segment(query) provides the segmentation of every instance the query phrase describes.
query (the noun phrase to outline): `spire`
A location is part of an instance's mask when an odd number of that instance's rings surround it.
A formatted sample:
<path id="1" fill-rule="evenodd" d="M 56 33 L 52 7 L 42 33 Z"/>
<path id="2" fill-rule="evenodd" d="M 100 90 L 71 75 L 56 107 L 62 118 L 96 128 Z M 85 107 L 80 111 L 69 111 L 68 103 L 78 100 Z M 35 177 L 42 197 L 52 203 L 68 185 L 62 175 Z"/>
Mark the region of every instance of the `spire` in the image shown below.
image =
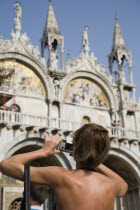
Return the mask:
<path id="1" fill-rule="evenodd" d="M 49 0 L 50 3 L 48 9 L 48 14 L 45 28 L 44 32 L 46 33 L 46 36 L 48 32 L 55 33 L 60 35 L 60 31 L 57 23 L 55 15 L 54 10 L 51 3 L 52 1 L 53 0 Z"/>
<path id="2" fill-rule="evenodd" d="M 48 47 L 48 34 L 59 35 L 61 34 L 57 23 L 55 15 L 54 10 L 51 3 L 52 3 L 52 0 L 49 0 L 49 2 L 48 13 L 46 22 L 44 30 L 42 39 L 41 40 L 41 44 L 43 53 L 44 55 L 44 49 L 47 45 Z"/>
<path id="3" fill-rule="evenodd" d="M 86 26 L 85 25 L 84 30 L 82 34 L 82 41 L 83 51 L 86 56 L 88 56 L 89 50 L 90 50 L 89 46 L 88 35 L 88 27 Z"/>
<path id="4" fill-rule="evenodd" d="M 121 33 L 120 27 L 118 21 L 118 17 L 116 17 L 115 20 L 116 24 L 115 22 L 114 35 L 112 48 L 112 52 L 117 50 L 118 49 L 127 50 L 125 44 L 123 37 Z"/>
<path id="5" fill-rule="evenodd" d="M 64 49 L 64 42 L 63 37 L 60 32 L 57 22 L 52 4 L 52 0 L 49 0 L 49 2 L 48 13 L 46 22 L 43 34 L 41 41 L 41 49 L 42 57 L 44 57 L 45 48 L 49 49 L 48 50 L 48 68 L 51 69 L 57 69 L 58 67 L 60 57 L 61 59 L 61 68 L 64 69 L 64 61 L 63 57 Z M 59 54 L 61 55 L 58 55 Z"/>
<path id="6" fill-rule="evenodd" d="M 15 11 L 14 26 L 14 31 L 17 37 L 20 37 L 21 29 L 22 29 L 21 25 L 22 11 L 21 7 L 19 2 L 16 2 L 14 5 Z"/>
<path id="7" fill-rule="evenodd" d="M 110 54 L 108 56 L 109 66 L 110 72 L 113 76 L 116 82 L 118 82 L 121 84 L 125 82 L 126 82 L 126 74 L 127 76 L 127 83 L 133 84 L 132 66 L 132 56 L 130 51 L 128 51 L 125 45 L 125 43 L 121 33 L 120 28 L 118 21 L 118 19 L 116 16 L 115 21 L 116 21 L 114 30 L 114 34 L 112 50 Z M 129 75 L 127 75 L 127 72 L 129 72 Z M 116 61 L 116 63 L 113 62 Z M 117 77 L 115 76 L 118 75 Z M 128 80 L 129 78 L 129 82 Z"/>

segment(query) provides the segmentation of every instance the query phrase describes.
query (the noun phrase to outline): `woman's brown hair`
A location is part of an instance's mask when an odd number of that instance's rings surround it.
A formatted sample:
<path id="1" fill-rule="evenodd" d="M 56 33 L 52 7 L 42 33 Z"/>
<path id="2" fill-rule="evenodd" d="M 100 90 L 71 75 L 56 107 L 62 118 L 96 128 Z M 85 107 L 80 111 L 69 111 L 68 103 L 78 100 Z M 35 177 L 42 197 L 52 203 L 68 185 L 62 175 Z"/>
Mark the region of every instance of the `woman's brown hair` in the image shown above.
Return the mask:
<path id="1" fill-rule="evenodd" d="M 89 169 L 97 167 L 97 166 L 105 160 L 108 154 L 110 146 L 110 140 L 108 135 L 108 131 L 103 127 L 99 125 L 92 123 L 88 123 L 90 124 L 86 124 L 79 129 L 74 132 L 73 145 L 74 143 L 74 156 L 82 168 L 89 168 Z"/>

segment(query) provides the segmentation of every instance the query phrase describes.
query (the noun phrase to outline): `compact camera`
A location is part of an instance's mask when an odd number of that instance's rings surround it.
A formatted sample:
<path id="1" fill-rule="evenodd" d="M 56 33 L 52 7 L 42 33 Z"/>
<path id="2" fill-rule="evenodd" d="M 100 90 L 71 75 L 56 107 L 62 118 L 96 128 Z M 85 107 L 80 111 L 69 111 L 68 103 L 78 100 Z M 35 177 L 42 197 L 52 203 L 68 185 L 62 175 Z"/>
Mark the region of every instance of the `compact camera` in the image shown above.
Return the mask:
<path id="1" fill-rule="evenodd" d="M 73 149 L 73 145 L 72 142 L 67 142 L 66 140 L 62 140 L 59 144 L 57 148 L 59 150 L 65 152 L 72 153 Z"/>

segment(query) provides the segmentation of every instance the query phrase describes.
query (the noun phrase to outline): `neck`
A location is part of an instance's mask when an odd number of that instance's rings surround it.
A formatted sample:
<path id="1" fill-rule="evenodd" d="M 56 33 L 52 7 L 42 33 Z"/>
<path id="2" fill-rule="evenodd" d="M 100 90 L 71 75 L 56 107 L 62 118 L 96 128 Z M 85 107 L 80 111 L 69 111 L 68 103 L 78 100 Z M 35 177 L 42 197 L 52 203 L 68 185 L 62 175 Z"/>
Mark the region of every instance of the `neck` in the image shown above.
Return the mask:
<path id="1" fill-rule="evenodd" d="M 76 168 L 77 170 L 80 169 L 92 171 L 96 171 L 96 168 L 92 168 L 88 166 L 84 165 L 77 161 L 76 164 Z"/>
<path id="2" fill-rule="evenodd" d="M 87 167 L 86 167 L 79 162 L 77 160 L 76 164 L 76 168 L 77 170 L 80 169 L 89 168 Z"/>

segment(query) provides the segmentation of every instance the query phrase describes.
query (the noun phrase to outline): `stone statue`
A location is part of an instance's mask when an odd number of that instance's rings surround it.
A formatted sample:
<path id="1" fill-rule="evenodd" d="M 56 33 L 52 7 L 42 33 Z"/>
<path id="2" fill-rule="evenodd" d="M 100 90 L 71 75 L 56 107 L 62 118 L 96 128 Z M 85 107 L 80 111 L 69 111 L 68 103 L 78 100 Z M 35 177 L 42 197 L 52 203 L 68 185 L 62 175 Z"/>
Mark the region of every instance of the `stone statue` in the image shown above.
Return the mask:
<path id="1" fill-rule="evenodd" d="M 53 81 L 55 90 L 55 95 L 57 98 L 59 94 L 59 90 L 60 84 L 59 80 L 55 78 Z"/>
<path id="2" fill-rule="evenodd" d="M 16 14 L 16 17 L 14 17 L 20 21 L 21 20 L 22 12 L 21 7 L 19 2 L 16 2 L 14 6 Z"/>
<path id="3" fill-rule="evenodd" d="M 124 70 L 122 70 L 121 72 L 120 70 L 120 74 L 121 80 L 122 82 L 126 82 L 125 73 L 124 75 Z"/>
<path id="4" fill-rule="evenodd" d="M 50 65 L 53 70 L 56 70 L 58 67 L 58 57 L 56 53 L 57 52 L 51 51 L 50 60 Z"/>
<path id="5" fill-rule="evenodd" d="M 87 35 L 88 27 L 86 26 L 85 25 L 84 30 L 82 35 L 83 41 L 82 39 L 83 45 L 84 46 L 85 46 L 89 44 L 88 41 L 88 33 Z"/>
<path id="6" fill-rule="evenodd" d="M 88 28 L 89 27 L 85 26 L 82 36 L 82 39 L 83 51 L 86 55 L 88 55 L 89 49 L 88 35 Z"/>
<path id="7" fill-rule="evenodd" d="M 15 10 L 14 26 L 14 29 L 17 34 L 19 34 L 21 30 L 21 22 L 22 12 L 21 7 L 19 2 L 16 2 L 14 6 Z"/>

